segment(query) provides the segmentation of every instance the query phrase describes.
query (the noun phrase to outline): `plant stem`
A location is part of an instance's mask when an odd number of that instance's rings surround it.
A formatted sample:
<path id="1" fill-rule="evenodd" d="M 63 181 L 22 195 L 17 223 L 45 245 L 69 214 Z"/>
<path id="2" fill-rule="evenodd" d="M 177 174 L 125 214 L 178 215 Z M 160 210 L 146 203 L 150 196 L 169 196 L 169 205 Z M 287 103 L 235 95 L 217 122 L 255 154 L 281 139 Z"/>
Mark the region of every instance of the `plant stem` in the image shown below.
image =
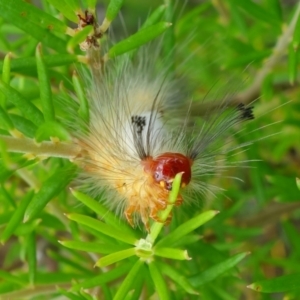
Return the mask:
<path id="1" fill-rule="evenodd" d="M 262 67 L 254 77 L 255 78 L 251 86 L 242 93 L 236 98 L 248 99 L 249 102 L 251 102 L 253 98 L 253 95 L 257 94 L 259 91 L 264 79 L 272 70 L 280 60 L 287 50 L 289 44 L 295 28 L 298 18 L 300 14 L 300 2 L 297 7 L 296 11 L 288 27 L 284 31 L 277 41 L 275 47 L 273 48 L 272 55 L 267 59 Z"/>
<path id="2" fill-rule="evenodd" d="M 0 135 L 0 140 L 6 144 L 7 151 L 21 153 L 30 154 L 34 156 L 57 157 L 69 159 L 73 159 L 78 156 L 81 150 L 77 145 L 62 142 L 56 143 L 46 141 L 38 144 L 34 140 L 26 138 L 12 138 L 14 137 Z"/>
<path id="3" fill-rule="evenodd" d="M 48 284 L 50 285 L 45 284 L 41 285 L 37 285 L 33 287 L 29 287 L 21 290 L 14 290 L 14 291 L 3 294 L 0 295 L 4 298 L 0 298 L 2 299 L 31 299 L 34 297 L 44 295 L 50 295 L 56 292 L 58 287 L 61 288 L 68 289 L 72 286 L 71 285 L 70 283 L 64 283 L 60 284 L 54 283 L 56 284 Z"/>
<path id="4" fill-rule="evenodd" d="M 282 35 L 279 37 L 270 57 L 266 59 L 260 70 L 256 74 L 254 77 L 254 80 L 250 87 L 240 93 L 235 95 L 229 100 L 231 102 L 227 105 L 231 105 L 235 106 L 239 103 L 249 104 L 258 97 L 259 97 L 260 89 L 265 78 L 266 78 L 281 59 L 286 52 L 292 36 L 295 29 L 296 23 L 299 17 L 300 13 L 300 2 L 297 7 L 293 17 L 288 27 L 284 30 Z M 200 116 L 205 113 L 209 111 L 213 111 L 220 106 L 220 101 L 214 101 L 207 103 L 203 103 L 203 101 L 196 101 L 192 103 L 191 114 L 195 116 Z"/>
<path id="5" fill-rule="evenodd" d="M 146 236 L 146 241 L 151 243 L 153 245 L 156 239 L 164 225 L 164 221 L 166 221 L 171 212 L 178 197 L 178 194 L 180 190 L 182 173 L 178 173 L 175 177 L 172 186 L 172 191 L 170 192 L 168 202 L 169 204 L 165 210 L 160 212 L 159 217 L 160 218 L 162 222 L 154 222 L 151 227 L 150 229 L 150 233 Z"/>

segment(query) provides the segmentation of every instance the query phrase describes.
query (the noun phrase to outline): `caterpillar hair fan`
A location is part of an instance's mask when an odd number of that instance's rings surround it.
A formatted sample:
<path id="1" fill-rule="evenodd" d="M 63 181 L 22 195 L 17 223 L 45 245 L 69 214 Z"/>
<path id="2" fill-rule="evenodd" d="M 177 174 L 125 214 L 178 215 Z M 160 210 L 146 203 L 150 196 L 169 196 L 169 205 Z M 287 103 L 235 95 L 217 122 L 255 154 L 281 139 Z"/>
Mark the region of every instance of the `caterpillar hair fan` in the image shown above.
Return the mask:
<path id="1" fill-rule="evenodd" d="M 227 166 L 216 162 L 216 158 L 233 150 L 227 148 L 225 152 L 220 145 L 220 141 L 225 140 L 234 126 L 247 120 L 253 119 L 252 107 L 240 103 L 231 107 L 226 99 L 211 111 L 205 113 L 202 122 L 190 122 L 189 113 L 190 99 L 184 99 L 180 90 L 181 79 L 174 79 L 169 73 L 170 67 L 166 60 L 157 65 L 160 44 L 158 41 L 156 48 L 146 45 L 134 53 L 126 54 L 106 62 L 97 60 L 99 46 L 95 38 L 104 35 L 100 30 L 87 40 L 82 47 L 88 50 L 93 73 L 90 80 L 92 82 L 87 89 L 87 97 L 89 105 L 89 122 L 85 123 L 84 130 L 79 128 L 74 132 L 78 145 L 83 151 L 80 159 L 82 169 L 81 180 L 91 193 L 95 195 L 105 192 L 106 203 L 114 210 L 123 215 L 132 226 L 140 221 L 148 228 L 149 218 L 159 221 L 158 212 L 166 208 L 168 201 L 168 195 L 172 187 L 172 182 L 177 173 L 182 173 L 181 191 L 175 205 L 201 197 L 213 188 L 205 183 L 205 176 L 218 173 Z M 87 14 L 81 21 L 81 27 L 93 23 L 96 29 L 94 18 Z"/>

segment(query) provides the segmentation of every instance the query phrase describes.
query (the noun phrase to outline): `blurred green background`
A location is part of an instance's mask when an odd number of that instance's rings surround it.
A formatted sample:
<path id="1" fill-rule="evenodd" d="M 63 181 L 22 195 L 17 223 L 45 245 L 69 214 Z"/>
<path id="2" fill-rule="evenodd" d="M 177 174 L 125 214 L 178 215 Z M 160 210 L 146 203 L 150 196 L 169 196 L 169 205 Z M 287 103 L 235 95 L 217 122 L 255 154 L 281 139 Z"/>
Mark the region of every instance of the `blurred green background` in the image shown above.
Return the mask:
<path id="1" fill-rule="evenodd" d="M 243 152 L 227 158 L 230 162 L 243 161 L 240 168 L 231 168 L 222 176 L 210 178 L 209 183 L 222 187 L 224 192 L 200 200 L 196 207 L 184 206 L 177 208 L 172 223 L 161 235 L 165 235 L 187 220 L 205 210 L 211 209 L 221 211 L 213 220 L 196 230 L 191 240 L 184 245 L 192 261 L 179 261 L 161 260 L 187 278 L 207 270 L 238 253 L 251 252 L 248 256 L 236 265 L 223 268 L 220 274 L 212 268 L 213 275 L 207 282 L 196 287 L 200 295 L 190 295 L 166 276 L 165 281 L 170 291 L 170 299 L 250 299 L 300 299 L 300 201 L 300 192 L 296 185 L 300 164 L 300 96 L 298 68 L 300 32 L 299 1 L 260 0 L 256 1 L 221 0 L 207 1 L 173 1 L 158 20 L 172 22 L 173 26 L 165 32 L 163 55 L 172 52 L 175 76 L 184 74 L 184 82 L 192 102 L 192 116 L 201 115 L 204 97 L 218 102 L 226 99 L 232 103 L 253 103 L 256 119 L 234 130 L 242 132 L 232 138 L 235 144 L 253 141 Z M 83 292 L 67 292 L 71 285 L 93 278 L 113 269 L 110 265 L 107 269 L 92 268 L 98 254 L 64 248 L 57 240 L 72 239 L 98 243 L 102 237 L 67 219 L 63 214 L 74 212 L 96 217 L 94 212 L 81 204 L 74 198 L 67 187 L 72 181 L 74 172 L 69 161 L 57 158 L 37 159 L 29 160 L 21 154 L 6 152 L 5 143 L 1 143 L 0 174 L 0 231 L 2 244 L 0 248 L 0 299 L 97 299 L 113 299 L 124 277 L 124 272 L 107 282 L 96 284 Z M 0 103 L 4 112 L 0 114 L 0 134 L 7 136 L 15 132 L 15 128 L 29 138 L 47 140 L 54 135 L 20 108 L 19 96 L 40 110 L 45 96 L 52 100 L 55 112 L 55 123 L 62 125 L 61 119 L 68 118 L 60 97 L 69 98 L 74 89 L 71 76 L 84 55 L 76 45 L 72 54 L 65 51 L 70 37 L 65 34 L 66 24 L 75 29 L 75 24 L 63 16 L 57 7 L 57 1 L 27 1 L 45 13 L 61 21 L 62 27 L 51 31 L 44 14 L 38 18 L 35 11 L 25 11 L 18 0 L 11 4 L 5 0 L 0 0 L 0 66 L 3 82 L 10 85 L 17 94 L 1 84 Z M 149 16 L 163 1 L 124 0 L 121 12 L 113 22 L 109 33 L 118 41 L 136 32 Z M 125 299 L 159 299 L 145 267 L 140 272 L 140 280 L 136 279 L 136 290 Z M 41 208 L 30 222 L 22 223 L 25 208 L 32 196 L 31 191 L 38 193 L 43 197 Z M 274 281 L 267 293 L 259 293 L 246 287 L 252 283 L 291 274 L 283 283 L 283 288 Z M 38 77 L 36 67 L 36 47 L 41 41 L 47 76 L 45 80 L 51 85 L 51 91 Z M 24 208 L 8 238 L 3 234 L 16 210 L 23 202 Z M 102 23 L 109 0 L 97 4 L 98 23 Z M 63 140 L 70 141 L 68 134 L 57 124 Z M 81 6 L 84 10 L 92 1 L 82 1 Z M 11 52 L 10 64 L 4 61 Z M 227 179 L 231 176 L 239 178 L 243 181 Z"/>

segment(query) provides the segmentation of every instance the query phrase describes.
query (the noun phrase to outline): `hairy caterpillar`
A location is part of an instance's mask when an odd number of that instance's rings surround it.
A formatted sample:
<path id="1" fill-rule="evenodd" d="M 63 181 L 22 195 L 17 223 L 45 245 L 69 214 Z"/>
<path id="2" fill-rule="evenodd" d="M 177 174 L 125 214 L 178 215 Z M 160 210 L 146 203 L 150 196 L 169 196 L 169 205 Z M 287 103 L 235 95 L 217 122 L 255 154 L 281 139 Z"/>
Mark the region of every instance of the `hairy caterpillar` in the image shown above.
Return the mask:
<path id="1" fill-rule="evenodd" d="M 168 76 L 168 66 L 155 68 L 157 56 L 153 51 L 150 55 L 149 48 L 140 51 L 134 61 L 129 55 L 109 63 L 103 71 L 95 75 L 88 93 L 90 109 L 90 121 L 85 130 L 74 133 L 80 146 L 85 154 L 81 159 L 83 169 L 82 182 L 92 193 L 97 195 L 105 191 L 106 202 L 112 209 L 125 216 L 127 220 L 132 226 L 140 221 L 148 228 L 149 219 L 160 221 L 157 213 L 167 207 L 169 192 L 172 188 L 172 181 L 177 173 L 182 172 L 182 192 L 175 203 L 179 205 L 184 201 L 189 201 L 193 198 L 201 196 L 212 189 L 203 179 L 208 175 L 215 174 L 227 166 L 223 164 L 216 164 L 216 157 L 227 154 L 231 149 L 222 150 L 221 143 L 230 135 L 230 131 L 235 125 L 254 118 L 251 106 L 247 106 L 241 103 L 232 107 L 226 99 L 214 109 L 206 114 L 201 124 L 190 125 L 188 106 L 190 100 L 181 98 L 180 82 Z M 186 103 L 184 111 L 180 103 Z"/>

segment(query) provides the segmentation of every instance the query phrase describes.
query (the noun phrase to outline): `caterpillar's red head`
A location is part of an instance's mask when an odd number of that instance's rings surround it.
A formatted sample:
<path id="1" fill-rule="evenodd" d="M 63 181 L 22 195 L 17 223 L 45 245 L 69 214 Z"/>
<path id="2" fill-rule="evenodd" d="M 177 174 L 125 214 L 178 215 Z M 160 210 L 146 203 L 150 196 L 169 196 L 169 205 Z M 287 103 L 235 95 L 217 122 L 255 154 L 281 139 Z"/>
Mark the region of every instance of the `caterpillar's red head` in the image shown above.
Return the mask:
<path id="1" fill-rule="evenodd" d="M 167 190 L 172 190 L 172 183 L 176 175 L 181 172 L 183 173 L 181 182 L 181 186 L 184 187 L 190 183 L 191 177 L 191 169 L 192 161 L 187 157 L 180 153 L 176 153 L 166 152 L 154 158 L 148 157 L 145 162 L 145 171 L 151 174 L 155 182 Z"/>

